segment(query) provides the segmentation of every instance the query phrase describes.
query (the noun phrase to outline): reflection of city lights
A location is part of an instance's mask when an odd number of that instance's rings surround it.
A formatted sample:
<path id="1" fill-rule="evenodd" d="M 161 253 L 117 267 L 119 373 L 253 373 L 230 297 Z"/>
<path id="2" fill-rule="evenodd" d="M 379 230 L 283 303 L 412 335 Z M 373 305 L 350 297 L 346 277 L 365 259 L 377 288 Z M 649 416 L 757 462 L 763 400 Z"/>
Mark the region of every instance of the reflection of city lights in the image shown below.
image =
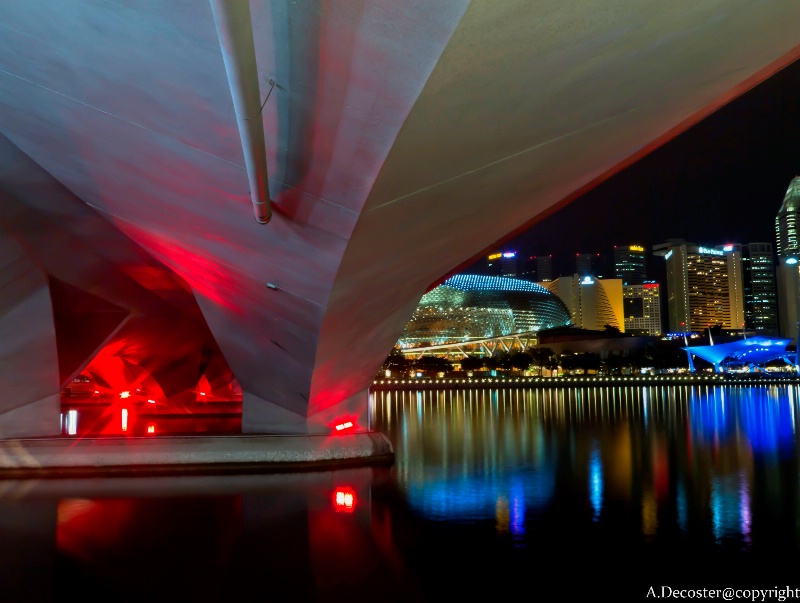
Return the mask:
<path id="1" fill-rule="evenodd" d="M 151 404 L 155 404 L 156 402 L 156 401 L 152 399 L 148 399 L 147 402 Z"/>
<path id="2" fill-rule="evenodd" d="M 511 532 L 516 538 L 525 534 L 525 507 L 524 488 L 521 483 L 517 482 L 511 487 L 510 514 L 510 526 Z"/>
<path id="3" fill-rule="evenodd" d="M 603 479 L 602 466 L 599 451 L 596 447 L 592 450 L 589 462 L 589 486 L 590 498 L 594 513 L 593 521 L 599 521 L 603 503 Z"/>
<path id="4" fill-rule="evenodd" d="M 498 497 L 496 504 L 496 530 L 500 533 L 506 533 L 510 531 L 510 519 L 509 502 L 507 498 L 502 495 Z"/>
<path id="5" fill-rule="evenodd" d="M 645 535 L 651 537 L 656 535 L 658 524 L 657 503 L 655 493 L 652 487 L 647 486 L 643 492 L 642 501 L 642 530 Z"/>
<path id="6" fill-rule="evenodd" d="M 128 390 L 120 392 L 119 396 L 121 399 L 125 399 L 129 398 L 131 394 L 130 391 L 126 391 Z"/>
<path id="7" fill-rule="evenodd" d="M 121 428 L 123 432 L 126 432 L 128 427 L 128 410 L 126 409 L 122 409 L 121 414 Z"/>
<path id="8" fill-rule="evenodd" d="M 750 544 L 751 540 L 751 525 L 752 521 L 751 514 L 751 503 L 748 484 L 746 476 L 744 472 L 740 472 L 740 486 L 739 490 L 741 503 L 740 507 L 741 527 L 741 532 L 746 543 Z"/>
<path id="9" fill-rule="evenodd" d="M 355 505 L 355 493 L 353 489 L 348 487 L 340 487 L 335 490 L 334 495 L 334 505 L 336 512 L 344 512 L 348 513 L 353 512 Z"/>

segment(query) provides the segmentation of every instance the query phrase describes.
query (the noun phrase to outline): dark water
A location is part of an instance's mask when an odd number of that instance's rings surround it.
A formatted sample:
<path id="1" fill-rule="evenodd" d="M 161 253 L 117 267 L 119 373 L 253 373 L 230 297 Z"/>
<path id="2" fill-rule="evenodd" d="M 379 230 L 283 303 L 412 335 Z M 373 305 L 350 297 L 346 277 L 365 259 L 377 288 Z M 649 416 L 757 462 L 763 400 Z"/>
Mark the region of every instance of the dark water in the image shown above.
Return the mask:
<path id="1" fill-rule="evenodd" d="M 797 385 L 766 387 L 668 387 L 375 392 L 373 427 L 390 435 L 397 456 L 393 467 L 252 476 L 131 478 L 0 482 L 0 601 L 419 601 L 499 599 L 640 601 L 668 594 L 713 599 L 710 589 L 733 589 L 715 600 L 786 600 L 786 589 L 800 589 L 800 490 L 798 486 Z"/>

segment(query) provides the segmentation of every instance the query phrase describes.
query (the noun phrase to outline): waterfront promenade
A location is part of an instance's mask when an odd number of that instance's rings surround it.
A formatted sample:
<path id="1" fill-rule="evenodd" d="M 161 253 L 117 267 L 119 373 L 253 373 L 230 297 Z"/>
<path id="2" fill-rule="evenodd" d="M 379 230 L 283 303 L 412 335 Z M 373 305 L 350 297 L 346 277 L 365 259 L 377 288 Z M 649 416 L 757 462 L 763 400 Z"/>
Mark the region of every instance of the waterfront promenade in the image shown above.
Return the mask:
<path id="1" fill-rule="evenodd" d="M 201 435 L 180 437 L 55 437 L 0 440 L 0 478 L 150 475 L 228 474 L 297 471 L 394 463 L 394 449 L 389 440 L 379 431 L 342 435 L 301 435 L 291 436 L 262 434 Z M 649 375 L 586 375 L 551 377 L 527 376 L 474 376 L 434 378 L 374 379 L 370 391 L 415 390 L 570 388 L 676 386 L 725 386 L 748 387 L 784 385 L 796 385 L 800 380 L 797 373 L 709 373 L 704 372 Z"/>
<path id="2" fill-rule="evenodd" d="M 531 388 L 660 385 L 707 385 L 714 386 L 727 385 L 750 386 L 800 383 L 800 376 L 796 373 L 711 373 L 700 372 L 650 375 L 583 375 L 550 377 L 528 376 L 487 376 L 428 378 L 394 378 L 375 379 L 370 389 L 377 391 L 400 389 L 404 390 L 415 389 L 480 388 Z"/>

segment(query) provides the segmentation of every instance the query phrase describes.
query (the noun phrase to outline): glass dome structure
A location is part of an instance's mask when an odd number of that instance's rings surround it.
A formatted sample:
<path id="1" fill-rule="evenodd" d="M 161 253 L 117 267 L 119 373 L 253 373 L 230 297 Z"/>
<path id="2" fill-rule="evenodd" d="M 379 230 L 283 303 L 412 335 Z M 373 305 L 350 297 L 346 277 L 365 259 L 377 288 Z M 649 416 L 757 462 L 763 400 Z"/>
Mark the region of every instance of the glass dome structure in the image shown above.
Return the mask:
<path id="1" fill-rule="evenodd" d="M 449 344 L 510 335 L 570 325 L 570 314 L 566 306 L 560 298 L 536 283 L 516 278 L 467 274 L 460 274 L 452 277 L 423 296 L 398 342 L 401 348 Z"/>

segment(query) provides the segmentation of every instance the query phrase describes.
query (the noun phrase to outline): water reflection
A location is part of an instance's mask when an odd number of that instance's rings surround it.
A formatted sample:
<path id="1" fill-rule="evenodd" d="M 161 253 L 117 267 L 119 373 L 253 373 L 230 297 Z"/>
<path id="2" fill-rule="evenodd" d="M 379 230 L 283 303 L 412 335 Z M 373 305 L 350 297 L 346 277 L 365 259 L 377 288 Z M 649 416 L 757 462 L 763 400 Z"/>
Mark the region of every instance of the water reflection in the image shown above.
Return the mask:
<path id="1" fill-rule="evenodd" d="M 617 600 L 644 600 L 648 586 L 773 588 L 777 583 L 800 588 L 793 580 L 800 555 L 796 385 L 762 387 L 678 386 L 375 392 L 372 397 L 373 427 L 391 437 L 397 457 L 393 467 L 249 476 L 182 477 L 0 481 L 0 582 L 3 601 L 50 601 L 71 599 L 79 587 L 82 600 L 147 601 L 399 601 L 454 600 L 479 591 L 510 596 L 523 589 L 545 599 L 611 596 Z M 178 428 L 196 432 L 209 428 L 198 421 Z M 101 425 L 82 413 L 77 426 Z M 122 429 L 122 415 L 113 411 L 113 429 Z M 129 415 L 129 431 L 147 423 Z M 576 573 L 562 580 L 565 567 Z"/>
<path id="2" fill-rule="evenodd" d="M 777 540 L 794 548 L 796 540 L 794 516 L 797 509 L 796 428 L 797 396 L 795 386 L 747 387 L 670 386 L 448 391 L 396 391 L 375 393 L 375 424 L 396 443 L 396 477 L 412 508 L 424 519 L 442 522 L 494 522 L 498 533 L 511 533 L 512 501 L 519 502 L 514 509 L 515 533 L 520 536 L 562 519 L 573 528 L 583 522 L 617 530 L 624 526 L 630 539 L 656 544 L 681 538 L 710 543 L 721 549 L 746 550 L 753 546 L 769 547 Z M 784 523 L 790 532 L 757 531 L 759 523 Z M 771 508 L 770 517 L 760 516 L 759 504 Z"/>
<path id="3" fill-rule="evenodd" d="M 389 469 L 358 469 L 280 475 L 191 477 L 117 478 L 38 481 L 7 480 L 0 483 L 0 601 L 95 601 L 306 601 L 427 600 L 397 546 L 397 514 L 390 513 L 385 495 Z"/>
<path id="4" fill-rule="evenodd" d="M 603 487 L 603 478 L 602 465 L 600 459 L 599 450 L 596 445 L 592 449 L 589 464 L 589 485 L 590 499 L 593 511 L 593 520 L 598 521 L 602 509 Z"/>

